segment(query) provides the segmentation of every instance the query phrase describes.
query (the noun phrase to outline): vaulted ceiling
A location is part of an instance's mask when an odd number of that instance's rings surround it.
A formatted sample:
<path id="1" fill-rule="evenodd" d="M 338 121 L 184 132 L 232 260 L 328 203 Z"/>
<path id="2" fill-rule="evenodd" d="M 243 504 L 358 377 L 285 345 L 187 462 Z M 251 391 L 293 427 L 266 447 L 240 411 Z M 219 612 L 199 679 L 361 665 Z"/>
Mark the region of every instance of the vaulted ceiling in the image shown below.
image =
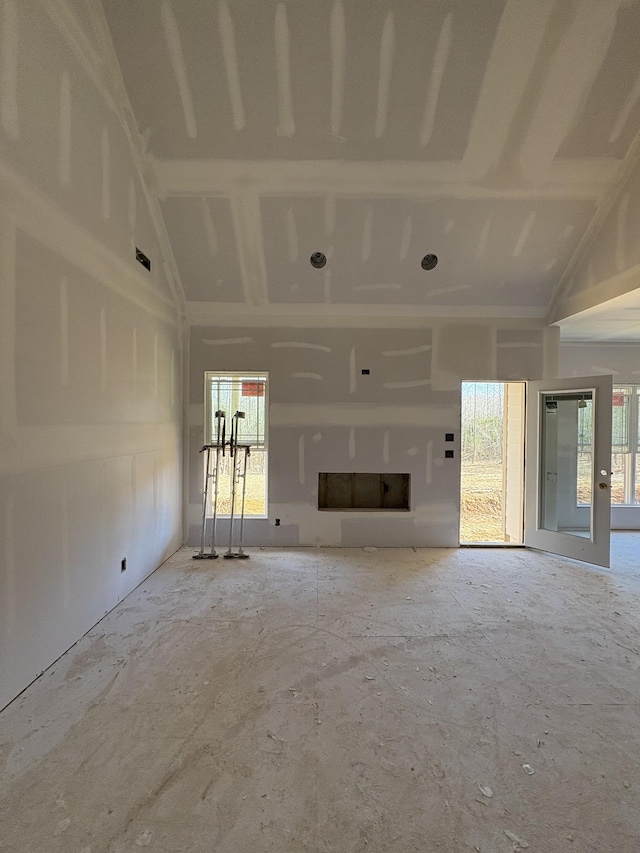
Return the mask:
<path id="1" fill-rule="evenodd" d="M 241 309 L 264 315 L 321 310 L 326 314 L 439 314 L 544 317 L 629 170 L 640 121 L 640 3 L 621 0 L 174 0 L 102 0 L 133 110 L 162 202 L 164 218 L 186 296 L 195 314 L 212 302 L 219 315 Z M 312 269 L 308 256 L 320 249 L 329 259 L 323 270 Z M 427 252 L 439 256 L 437 268 L 426 273 L 419 262 Z"/>

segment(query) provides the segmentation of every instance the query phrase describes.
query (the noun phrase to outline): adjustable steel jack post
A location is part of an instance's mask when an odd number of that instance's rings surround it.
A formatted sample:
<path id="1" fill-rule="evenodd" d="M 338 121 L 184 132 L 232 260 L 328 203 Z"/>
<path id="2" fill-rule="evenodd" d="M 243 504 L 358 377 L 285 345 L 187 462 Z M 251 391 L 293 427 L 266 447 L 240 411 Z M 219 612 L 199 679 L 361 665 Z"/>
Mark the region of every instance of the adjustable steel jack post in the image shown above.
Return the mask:
<path id="1" fill-rule="evenodd" d="M 221 409 L 215 412 L 216 424 L 216 442 L 212 445 L 204 445 L 200 452 L 206 452 L 205 467 L 205 478 L 203 494 L 202 526 L 201 533 L 200 549 L 198 553 L 193 555 L 193 559 L 216 559 L 218 555 L 215 548 L 215 541 L 219 484 L 220 461 L 224 454 L 226 435 L 226 425 L 225 414 Z M 207 512 L 209 504 L 210 485 L 213 480 L 213 512 L 209 550 L 205 552 L 206 525 L 207 521 Z"/>
<path id="2" fill-rule="evenodd" d="M 238 421 L 245 418 L 245 412 L 237 411 L 232 419 L 231 436 L 229 444 L 233 467 L 231 509 L 229 524 L 229 541 L 228 550 L 224 555 L 225 559 L 248 559 L 250 555 L 243 551 L 243 536 L 246 490 L 246 479 L 248 458 L 250 454 L 250 446 L 238 444 Z M 237 486 L 242 479 L 242 487 L 239 536 L 238 551 L 233 551 L 233 533 Z"/>

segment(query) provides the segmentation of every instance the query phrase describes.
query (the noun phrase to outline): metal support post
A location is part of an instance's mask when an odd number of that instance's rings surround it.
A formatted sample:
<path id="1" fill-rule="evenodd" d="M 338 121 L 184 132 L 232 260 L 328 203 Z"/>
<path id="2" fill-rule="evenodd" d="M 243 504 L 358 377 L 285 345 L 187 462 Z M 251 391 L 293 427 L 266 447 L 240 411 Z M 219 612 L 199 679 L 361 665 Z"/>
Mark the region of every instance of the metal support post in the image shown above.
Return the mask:
<path id="1" fill-rule="evenodd" d="M 203 502 L 200 550 L 197 554 L 193 555 L 193 559 L 214 559 L 218 557 L 215 547 L 215 536 L 216 528 L 220 462 L 221 456 L 224 456 L 225 438 L 225 413 L 219 409 L 215 414 L 217 424 L 216 429 L 216 443 L 212 445 L 204 445 L 200 452 L 206 452 L 205 465 L 205 477 L 203 493 Z M 213 479 L 213 515 L 209 551 L 205 553 L 205 545 L 207 514 L 209 504 L 210 484 Z M 212 450 L 215 450 L 212 468 Z"/>
<path id="2" fill-rule="evenodd" d="M 243 552 L 242 541 L 244 521 L 244 512 L 246 489 L 246 475 L 249 447 L 238 443 L 239 420 L 245 417 L 245 412 L 237 411 L 232 419 L 230 443 L 230 453 L 233 467 L 230 517 L 229 522 L 229 542 L 228 549 L 224 556 L 227 559 L 239 558 L 246 559 L 250 556 Z M 237 485 L 242 478 L 243 482 L 241 505 L 240 528 L 240 539 L 238 551 L 234 552 L 233 547 L 233 534 L 235 515 Z"/>

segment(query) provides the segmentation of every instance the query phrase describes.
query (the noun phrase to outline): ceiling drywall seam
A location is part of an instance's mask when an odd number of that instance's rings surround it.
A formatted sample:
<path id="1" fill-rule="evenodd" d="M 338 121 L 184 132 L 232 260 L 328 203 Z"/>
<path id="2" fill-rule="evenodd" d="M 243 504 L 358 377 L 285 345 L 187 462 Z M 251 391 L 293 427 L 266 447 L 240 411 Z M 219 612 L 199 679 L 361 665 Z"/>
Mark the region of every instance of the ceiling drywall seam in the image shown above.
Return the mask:
<path id="1" fill-rule="evenodd" d="M 492 223 L 492 218 L 490 215 L 485 221 L 481 232 L 479 238 L 476 250 L 475 258 L 477 262 L 482 259 L 485 254 L 490 231 Z"/>
<path id="2" fill-rule="evenodd" d="M 341 0 L 335 0 L 332 9 L 330 27 L 331 79 L 331 106 L 330 110 L 332 135 L 336 138 L 340 138 L 343 112 L 347 44 L 344 9 Z"/>
<path id="3" fill-rule="evenodd" d="M 292 137 L 295 133 L 295 126 L 291 85 L 290 56 L 290 37 L 286 5 L 280 1 L 276 8 L 274 31 L 276 55 L 279 115 L 279 123 L 277 129 L 277 135 L 285 137 Z"/>
<path id="4" fill-rule="evenodd" d="M 183 317 L 186 300 L 179 273 L 160 207 L 155 187 L 150 186 L 149 179 L 151 172 L 144 154 L 144 150 L 115 50 L 106 18 L 100 0 L 86 0 L 92 22 L 100 41 L 100 48 L 111 90 L 117 95 L 118 111 L 145 198 L 151 219 L 154 226 L 168 282 L 179 317 Z M 63 4 L 67 0 L 57 0 Z"/>
<path id="5" fill-rule="evenodd" d="M 374 131 L 375 139 L 381 138 L 385 131 L 388 118 L 389 106 L 389 99 L 395 49 L 395 31 L 393 10 L 387 14 L 383 27 L 380 45 L 378 91 L 377 105 Z"/>
<path id="6" fill-rule="evenodd" d="M 290 263 L 296 263 L 298 259 L 299 249 L 297 229 L 295 217 L 295 214 L 291 205 L 288 209 L 286 216 L 286 227 L 289 257 Z"/>
<path id="7" fill-rule="evenodd" d="M 616 176 L 602 200 L 552 294 L 548 305 L 547 318 L 549 323 L 554 323 L 568 315 L 563 313 L 560 308 L 561 304 L 569 298 L 572 282 L 571 278 L 574 272 L 586 257 L 593 243 L 627 184 L 633 171 L 640 161 L 640 132 L 638 132 L 629 148 L 627 154 L 620 165 Z"/>
<path id="8" fill-rule="evenodd" d="M 197 138 L 197 125 L 193 103 L 193 99 L 187 73 L 185 60 L 178 26 L 170 4 L 167 0 L 163 0 L 160 12 L 161 19 L 170 60 L 173 70 L 183 110 L 187 134 L 192 139 Z"/>
<path id="9" fill-rule="evenodd" d="M 219 7 L 219 28 L 226 74 L 234 127 L 237 133 L 245 127 L 245 115 L 241 89 L 234 24 L 226 0 L 221 0 Z"/>
<path id="10" fill-rule="evenodd" d="M 431 74 L 424 109 L 420 135 L 420 144 L 422 148 L 429 144 L 435 127 L 435 118 L 442 82 L 453 40 L 452 33 L 453 12 L 449 12 L 442 25 L 435 51 Z"/>
<path id="11" fill-rule="evenodd" d="M 18 88 L 18 22 L 17 8 L 13 0 L 5 0 L 1 21 L 2 26 L 0 36 L 0 54 L 3 58 L 0 79 L 0 123 L 5 133 L 10 140 L 15 141 L 19 140 L 19 115 L 17 94 Z"/>
<path id="12" fill-rule="evenodd" d="M 537 213 L 535 210 L 530 213 L 521 230 L 513 250 L 513 257 L 519 257 L 523 250 L 529 237 L 535 223 L 537 217 Z"/>
<path id="13" fill-rule="evenodd" d="M 117 102 L 105 78 L 105 66 L 102 58 L 86 36 L 79 22 L 75 13 L 65 0 L 40 0 L 42 6 L 52 21 L 73 51 L 76 58 L 95 86 L 97 90 L 108 106 L 114 113 L 118 112 Z"/>
<path id="14" fill-rule="evenodd" d="M 462 161 L 471 180 L 482 180 L 500 161 L 508 141 L 511 125 L 524 93 L 548 25 L 556 0 L 539 0 L 539 2 L 523 4 L 520 0 L 508 0 L 499 25 L 485 73 L 473 121 L 468 145 Z"/>
<path id="15" fill-rule="evenodd" d="M 407 257 L 411 243 L 413 228 L 413 219 L 411 215 L 408 215 L 405 219 L 402 232 L 400 249 L 399 252 L 399 258 L 400 262 L 405 261 Z"/>
<path id="16" fill-rule="evenodd" d="M 262 220 L 260 206 L 260 194 L 249 187 L 248 189 L 235 189 L 229 196 L 239 264 L 245 300 L 248 306 L 263 306 L 267 301 L 267 276 L 262 231 Z"/>
<path id="17" fill-rule="evenodd" d="M 520 151 L 519 163 L 523 173 L 534 183 L 544 174 L 556 156 L 564 140 L 584 106 L 587 97 L 606 57 L 616 24 L 618 11 L 621 0 L 584 0 L 576 9 L 575 14 L 555 51 L 530 124 Z"/>
<path id="18" fill-rule="evenodd" d="M 58 176 L 61 185 L 67 187 L 71 184 L 72 160 L 72 106 L 70 78 L 68 72 L 64 71 L 61 76 L 60 87 L 59 141 Z"/>
<path id="19" fill-rule="evenodd" d="M 362 253 L 361 258 L 363 263 L 367 262 L 370 258 L 372 249 L 373 239 L 373 235 L 374 213 L 372 204 L 368 204 L 365 209 L 365 216 L 363 226 L 362 249 Z"/>
<path id="20" fill-rule="evenodd" d="M 207 246 L 209 253 L 212 259 L 217 257 L 219 250 L 219 243 L 208 198 L 201 198 L 201 209 Z"/>
<path id="21" fill-rule="evenodd" d="M 505 187 L 487 186 L 469 182 L 463 163 L 452 161 L 429 162 L 387 161 L 338 161 L 312 160 L 294 161 L 193 159 L 187 160 L 154 158 L 149 155 L 155 173 L 158 192 L 161 198 L 171 196 L 206 196 L 233 193 L 237 187 L 253 187 L 265 194 L 307 195 L 314 194 L 324 197 L 328 194 L 397 197 L 422 200 L 429 198 L 517 200 L 600 200 L 618 169 L 619 160 L 603 157 L 598 160 L 556 161 L 550 165 L 545 181 L 535 187 L 525 185 Z"/>
<path id="22" fill-rule="evenodd" d="M 0 371 L 0 432 L 15 448 L 19 432 L 18 425 L 15 364 L 16 360 L 16 224 L 0 210 L 0 363 L 2 367 Z"/>

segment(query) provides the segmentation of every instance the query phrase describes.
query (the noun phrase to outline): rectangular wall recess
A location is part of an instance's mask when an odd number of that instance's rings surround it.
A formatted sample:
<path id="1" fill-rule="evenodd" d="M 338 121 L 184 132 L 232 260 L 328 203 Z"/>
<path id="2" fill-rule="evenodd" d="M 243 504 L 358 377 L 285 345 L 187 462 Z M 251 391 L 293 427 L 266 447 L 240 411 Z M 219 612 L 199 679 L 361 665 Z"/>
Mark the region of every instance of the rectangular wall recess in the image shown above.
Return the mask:
<path id="1" fill-rule="evenodd" d="M 318 509 L 324 510 L 347 511 L 359 510 L 364 511 L 408 511 L 410 507 L 410 473 L 330 473 L 320 472 L 319 476 L 318 489 Z"/>

